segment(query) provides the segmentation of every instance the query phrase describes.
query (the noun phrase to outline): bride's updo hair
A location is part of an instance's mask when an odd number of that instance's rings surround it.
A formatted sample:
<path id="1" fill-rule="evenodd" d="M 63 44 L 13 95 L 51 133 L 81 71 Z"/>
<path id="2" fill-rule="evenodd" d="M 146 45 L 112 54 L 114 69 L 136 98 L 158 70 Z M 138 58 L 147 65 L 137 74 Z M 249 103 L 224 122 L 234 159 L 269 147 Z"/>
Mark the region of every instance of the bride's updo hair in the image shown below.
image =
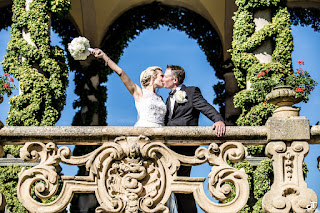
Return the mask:
<path id="1" fill-rule="evenodd" d="M 149 85 L 150 85 L 152 78 L 155 79 L 157 75 L 157 70 L 162 71 L 162 69 L 160 67 L 156 66 L 151 66 L 153 67 L 149 67 L 141 73 L 140 77 L 140 81 L 142 88 L 144 88 L 148 86 Z"/>

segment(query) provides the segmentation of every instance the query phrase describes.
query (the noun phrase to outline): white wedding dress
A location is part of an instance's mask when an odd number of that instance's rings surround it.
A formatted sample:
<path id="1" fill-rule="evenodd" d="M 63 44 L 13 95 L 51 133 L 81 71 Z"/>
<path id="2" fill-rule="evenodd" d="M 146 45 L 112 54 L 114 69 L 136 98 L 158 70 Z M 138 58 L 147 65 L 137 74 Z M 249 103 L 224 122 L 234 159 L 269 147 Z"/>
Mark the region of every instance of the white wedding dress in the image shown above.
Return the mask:
<path id="1" fill-rule="evenodd" d="M 159 127 L 164 126 L 165 115 L 166 113 L 167 108 L 160 95 L 157 94 L 151 91 L 144 89 L 143 90 L 143 96 L 140 102 L 135 102 L 135 104 L 138 114 L 138 120 L 134 126 L 137 127 Z M 166 205 L 169 209 L 170 213 L 178 213 L 177 208 L 177 206 L 175 198 L 173 194 L 171 194 L 171 196 L 167 202 Z"/>
<path id="2" fill-rule="evenodd" d="M 143 90 L 143 95 L 142 99 L 138 102 L 136 100 L 135 104 L 138 114 L 138 120 L 134 126 L 137 127 L 159 127 L 164 126 L 164 121 L 167 108 L 160 95 L 157 94 L 151 91 L 144 89 Z"/>

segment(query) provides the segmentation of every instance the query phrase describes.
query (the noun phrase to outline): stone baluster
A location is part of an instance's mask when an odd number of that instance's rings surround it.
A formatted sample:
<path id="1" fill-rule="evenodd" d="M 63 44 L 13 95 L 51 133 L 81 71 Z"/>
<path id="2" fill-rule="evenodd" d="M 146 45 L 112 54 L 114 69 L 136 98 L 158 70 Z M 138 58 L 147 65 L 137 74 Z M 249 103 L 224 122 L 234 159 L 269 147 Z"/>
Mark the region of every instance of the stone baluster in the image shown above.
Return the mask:
<path id="1" fill-rule="evenodd" d="M 72 156 L 71 150 L 66 147 L 58 148 L 55 143 L 27 142 L 21 150 L 20 155 L 22 159 L 28 162 L 33 162 L 40 159 L 39 165 L 29 169 L 23 168 L 19 175 L 17 190 L 18 197 L 23 206 L 30 212 L 59 212 L 66 208 L 74 193 L 94 193 L 100 206 L 96 208 L 96 212 L 124 212 L 128 213 L 149 212 L 170 212 L 165 204 L 172 193 L 192 193 L 200 207 L 206 212 L 239 212 L 247 202 L 249 195 L 249 188 L 248 177 L 244 170 L 238 170 L 229 166 L 228 161 L 235 163 L 244 159 L 247 154 L 246 149 L 240 142 L 229 141 L 219 145 L 214 142 L 210 144 L 209 148 L 199 147 L 196 151 L 194 156 L 186 156 L 177 154 L 170 149 L 160 140 L 151 141 L 148 137 L 141 135 L 139 136 L 121 136 L 114 139 L 114 141 L 107 142 L 90 153 L 82 156 Z M 204 191 L 204 178 L 181 177 L 176 175 L 180 165 L 187 165 L 191 166 L 203 164 L 207 163 L 212 166 L 209 176 L 209 192 L 216 200 L 223 201 L 230 197 L 234 187 L 236 195 L 232 201 L 227 203 L 215 203 L 208 199 Z M 60 177 L 54 168 L 60 163 L 72 165 L 81 165 L 85 166 L 89 174 L 88 176 Z M 31 190 L 34 186 L 35 195 L 41 199 L 49 199 L 57 193 L 59 184 L 63 184 L 60 194 L 54 202 L 44 203 L 34 200 Z"/>
<path id="2" fill-rule="evenodd" d="M 265 212 L 314 212 L 317 206 L 317 196 L 313 190 L 307 188 L 307 184 L 304 180 L 303 171 L 303 161 L 309 150 L 310 131 L 309 120 L 305 117 L 300 117 L 297 109 L 293 108 L 292 105 L 300 101 L 295 98 L 295 93 L 290 87 L 282 86 L 281 87 L 275 88 L 266 98 L 268 102 L 279 106 L 271 118 L 269 118 L 266 124 L 268 130 L 267 137 L 268 143 L 266 147 L 266 155 L 272 159 L 274 174 L 274 182 L 271 187 L 270 191 L 267 192 L 263 198 L 262 204 Z"/>

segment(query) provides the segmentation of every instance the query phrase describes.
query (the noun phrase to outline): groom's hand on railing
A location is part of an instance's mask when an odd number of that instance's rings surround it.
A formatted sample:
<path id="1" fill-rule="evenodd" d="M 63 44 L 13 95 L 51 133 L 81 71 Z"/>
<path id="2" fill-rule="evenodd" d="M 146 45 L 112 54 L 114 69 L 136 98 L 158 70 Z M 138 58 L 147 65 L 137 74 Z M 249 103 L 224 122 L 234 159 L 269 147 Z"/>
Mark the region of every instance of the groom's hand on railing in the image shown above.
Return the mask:
<path id="1" fill-rule="evenodd" d="M 212 127 L 213 127 L 213 130 L 216 130 L 216 136 L 219 137 L 223 136 L 225 134 L 226 126 L 225 128 L 225 123 L 221 121 L 217 121 L 219 122 L 215 122 Z"/>

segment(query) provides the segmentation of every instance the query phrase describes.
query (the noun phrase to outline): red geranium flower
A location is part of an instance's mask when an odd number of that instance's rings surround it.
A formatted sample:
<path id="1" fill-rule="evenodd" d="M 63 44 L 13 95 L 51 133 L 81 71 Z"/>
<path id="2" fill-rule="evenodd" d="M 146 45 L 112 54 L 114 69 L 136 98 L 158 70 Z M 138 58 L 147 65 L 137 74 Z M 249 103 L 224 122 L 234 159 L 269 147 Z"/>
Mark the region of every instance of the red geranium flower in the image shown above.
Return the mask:
<path id="1" fill-rule="evenodd" d="M 305 88 L 297 87 L 295 91 L 295 92 L 300 93 L 304 93 L 302 92 L 306 89 Z"/>
<path id="2" fill-rule="evenodd" d="M 264 77 L 265 76 L 265 72 L 261 71 L 263 72 L 258 73 L 257 77 Z"/>
<path id="3" fill-rule="evenodd" d="M 6 82 L 3 86 L 4 88 L 9 89 L 10 88 L 8 84 Z"/>
<path id="4" fill-rule="evenodd" d="M 299 74 L 303 74 L 303 70 L 301 68 L 297 71 Z"/>
<path id="5" fill-rule="evenodd" d="M 9 79 L 10 82 L 14 82 L 14 79 L 12 78 Z"/>
<path id="6" fill-rule="evenodd" d="M 3 76 L 8 77 L 11 75 L 8 73 L 4 73 Z"/>
<path id="7" fill-rule="evenodd" d="M 300 64 L 304 65 L 304 61 L 302 60 L 298 60 L 298 64 Z"/>
<path id="8" fill-rule="evenodd" d="M 265 71 L 265 73 L 271 72 L 272 71 L 271 68 L 267 68 Z"/>

